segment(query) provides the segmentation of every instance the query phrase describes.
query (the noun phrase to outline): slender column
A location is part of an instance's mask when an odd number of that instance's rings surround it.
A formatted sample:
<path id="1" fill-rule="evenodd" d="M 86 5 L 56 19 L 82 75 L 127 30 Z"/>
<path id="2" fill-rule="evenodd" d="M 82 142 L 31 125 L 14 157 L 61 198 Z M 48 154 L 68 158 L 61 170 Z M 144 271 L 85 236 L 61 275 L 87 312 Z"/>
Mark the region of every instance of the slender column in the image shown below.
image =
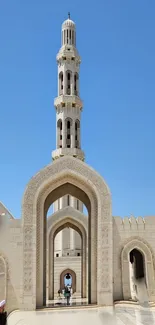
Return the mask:
<path id="1" fill-rule="evenodd" d="M 70 229 L 70 249 L 73 250 L 75 249 L 75 230 L 74 229 Z"/>
<path id="2" fill-rule="evenodd" d="M 87 257 L 86 253 L 87 249 L 87 241 L 86 236 L 83 236 L 82 241 L 82 264 L 81 262 L 82 266 L 82 272 L 81 277 L 82 289 L 81 294 L 82 298 L 86 298 L 87 294 L 86 278 L 87 262 Z"/>

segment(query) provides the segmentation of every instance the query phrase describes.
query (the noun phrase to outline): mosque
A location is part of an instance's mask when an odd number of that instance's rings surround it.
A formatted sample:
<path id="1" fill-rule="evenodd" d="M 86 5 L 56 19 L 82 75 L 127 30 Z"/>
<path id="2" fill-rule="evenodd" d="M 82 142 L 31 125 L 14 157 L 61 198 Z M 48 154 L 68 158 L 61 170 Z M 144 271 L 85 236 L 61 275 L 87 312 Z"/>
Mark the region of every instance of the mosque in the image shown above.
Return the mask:
<path id="1" fill-rule="evenodd" d="M 101 306 L 113 305 L 114 301 L 127 300 L 139 300 L 142 295 L 146 300 L 155 301 L 155 216 L 149 216 L 142 218 L 112 216 L 112 206 L 110 190 L 102 177 L 92 168 L 85 163 L 85 155 L 81 148 L 81 116 L 83 105 L 80 95 L 80 76 L 79 72 L 81 59 L 76 46 L 76 24 L 69 18 L 62 23 L 61 40 L 61 47 L 57 55 L 58 75 L 58 94 L 54 101 L 56 112 L 56 148 L 52 153 L 52 162 L 34 175 L 27 185 L 23 197 L 21 219 L 15 219 L 4 205 L 0 202 L 0 300 L 6 299 L 6 306 L 8 311 L 19 310 L 33 310 L 47 306 L 47 301 L 53 300 L 57 294 L 58 290 L 63 288 L 67 281 L 72 287 L 75 296 L 87 299 L 88 304 L 96 304 Z M 51 205 L 53 208 L 52 213 L 49 215 Z"/>

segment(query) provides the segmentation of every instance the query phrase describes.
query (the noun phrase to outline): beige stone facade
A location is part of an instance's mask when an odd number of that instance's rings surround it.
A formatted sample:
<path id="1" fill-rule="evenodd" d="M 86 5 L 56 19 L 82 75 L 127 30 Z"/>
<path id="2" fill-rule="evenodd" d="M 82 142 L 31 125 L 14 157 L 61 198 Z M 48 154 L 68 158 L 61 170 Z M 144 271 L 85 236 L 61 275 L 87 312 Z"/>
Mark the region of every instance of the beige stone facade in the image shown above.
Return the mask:
<path id="1" fill-rule="evenodd" d="M 146 289 L 149 301 L 155 301 L 155 217 L 124 218 L 112 217 L 112 206 L 110 190 L 102 177 L 84 162 L 84 154 L 81 148 L 80 128 L 82 104 L 79 93 L 79 66 L 81 61 L 76 48 L 76 30 L 74 22 L 69 19 L 62 24 L 62 46 L 57 56 L 58 70 L 58 96 L 55 100 L 57 127 L 57 140 L 56 149 L 52 154 L 53 162 L 48 165 L 36 174 L 29 182 L 24 193 L 22 205 L 22 220 L 17 220 L 9 213 L 4 205 L 0 203 L 0 299 L 6 299 L 8 312 L 16 309 L 33 310 L 45 306 L 48 299 L 52 300 L 59 289 L 63 288 L 65 275 L 70 274 L 72 278 L 73 293 L 87 299 L 89 304 L 112 305 L 114 301 L 119 300 L 138 299 L 140 287 Z M 53 204 L 53 214 L 47 214 Z M 87 208 L 88 215 L 84 214 L 83 206 Z"/>

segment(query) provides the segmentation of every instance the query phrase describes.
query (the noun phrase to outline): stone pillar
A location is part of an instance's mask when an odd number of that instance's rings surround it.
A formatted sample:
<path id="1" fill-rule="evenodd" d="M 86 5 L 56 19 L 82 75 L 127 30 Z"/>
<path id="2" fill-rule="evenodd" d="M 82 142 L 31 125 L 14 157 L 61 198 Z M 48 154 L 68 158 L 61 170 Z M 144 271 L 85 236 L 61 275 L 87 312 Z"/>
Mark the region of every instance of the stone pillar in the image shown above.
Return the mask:
<path id="1" fill-rule="evenodd" d="M 124 300 L 129 300 L 131 298 L 130 285 L 129 267 L 129 260 L 125 260 L 121 262 L 123 263 L 122 275 L 123 279 L 122 278 L 123 294 Z"/>
<path id="2" fill-rule="evenodd" d="M 74 229 L 70 229 L 70 249 L 73 250 L 75 249 L 75 230 Z"/>
<path id="3" fill-rule="evenodd" d="M 66 95 L 67 91 L 67 82 L 66 69 L 64 69 L 63 76 L 63 95 Z"/>
<path id="4" fill-rule="evenodd" d="M 56 255 L 58 252 L 59 256 L 62 256 L 62 231 L 60 231 L 56 236 L 54 242 L 54 251 Z"/>

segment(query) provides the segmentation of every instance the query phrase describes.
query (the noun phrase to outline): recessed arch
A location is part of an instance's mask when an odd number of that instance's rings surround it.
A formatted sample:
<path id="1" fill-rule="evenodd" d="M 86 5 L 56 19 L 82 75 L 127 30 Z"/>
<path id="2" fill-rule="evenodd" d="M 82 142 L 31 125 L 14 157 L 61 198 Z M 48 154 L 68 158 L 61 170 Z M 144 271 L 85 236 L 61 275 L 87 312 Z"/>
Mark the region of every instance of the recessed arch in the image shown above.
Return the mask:
<path id="1" fill-rule="evenodd" d="M 70 274 L 72 277 L 72 285 L 73 293 L 76 292 L 76 273 L 71 269 L 65 269 L 65 271 L 64 269 L 60 275 L 60 290 L 63 290 L 64 286 L 64 277 L 66 274 Z"/>
<path id="2" fill-rule="evenodd" d="M 57 195 L 54 195 L 55 189 L 65 184 L 70 183 L 84 192 L 84 197 L 82 200 L 90 212 L 88 229 L 89 235 L 89 267 L 91 274 L 89 278 L 90 295 L 89 300 L 92 303 L 107 304 L 113 304 L 112 263 L 112 225 L 111 202 L 110 192 L 106 184 L 100 175 L 87 165 L 79 160 L 68 156 L 59 159 L 46 167 L 33 177 L 29 183 L 26 189 L 23 200 L 23 213 L 22 217 L 23 233 L 23 249 L 24 261 L 29 265 L 26 269 L 23 264 L 23 292 L 22 307 L 25 301 L 26 307 L 33 311 L 37 306 L 42 306 L 44 297 L 42 297 L 43 287 L 43 273 L 46 268 L 46 259 L 44 259 L 44 253 L 46 249 L 46 240 L 44 234 L 46 228 L 45 221 L 45 214 L 47 206 L 45 202 L 50 193 L 53 193 L 52 198 L 53 203 L 57 199 Z M 107 256 L 106 261 L 104 253 Z"/>
<path id="3" fill-rule="evenodd" d="M 72 214 L 69 218 L 69 216 L 63 216 L 51 223 L 49 228 L 48 229 L 48 238 L 47 236 L 48 244 L 47 250 L 48 254 L 48 278 L 49 296 L 50 300 L 54 299 L 54 239 L 57 234 L 58 233 L 65 228 L 71 228 L 78 232 L 81 237 L 82 248 L 81 279 L 81 294 L 84 299 L 86 296 L 86 257 L 87 241 L 87 237 L 86 230 L 83 224 L 78 218 L 75 213 L 74 217 Z"/>
<path id="4" fill-rule="evenodd" d="M 130 284 L 129 265 L 129 254 L 135 249 L 139 251 L 142 255 L 144 259 L 145 273 L 145 279 L 147 287 L 149 299 L 151 300 L 151 296 L 154 296 L 155 292 L 155 287 L 154 282 L 155 276 L 153 264 L 153 256 L 150 248 L 146 241 L 145 242 L 142 238 L 138 237 L 139 238 L 131 238 L 127 241 L 125 242 L 121 252 L 121 263 L 122 281 L 123 295 L 125 300 L 131 298 Z"/>

